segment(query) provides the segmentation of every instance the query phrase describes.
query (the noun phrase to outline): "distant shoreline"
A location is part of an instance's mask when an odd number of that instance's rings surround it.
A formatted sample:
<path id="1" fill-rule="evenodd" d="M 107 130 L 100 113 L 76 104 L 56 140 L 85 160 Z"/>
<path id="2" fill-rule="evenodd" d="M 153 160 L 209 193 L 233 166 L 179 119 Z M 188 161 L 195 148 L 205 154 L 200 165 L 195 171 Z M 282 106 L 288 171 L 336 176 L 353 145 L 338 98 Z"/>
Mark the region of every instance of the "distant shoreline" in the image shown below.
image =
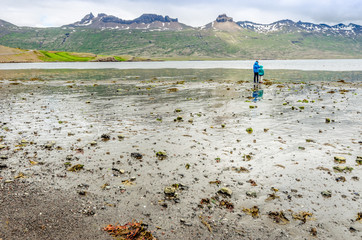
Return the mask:
<path id="1" fill-rule="evenodd" d="M 202 60 L 204 61 L 134 61 L 112 62 L 45 62 L 23 63 L 4 63 L 0 64 L 0 70 L 16 70 L 25 69 L 29 70 L 34 69 L 117 69 L 121 70 L 134 69 L 144 70 L 151 69 L 222 69 L 251 70 L 252 63 L 256 60 L 227 60 L 208 61 Z M 267 71 L 284 70 L 311 71 L 352 72 L 362 72 L 362 59 L 299 59 L 297 60 L 260 60 L 260 62 Z"/>

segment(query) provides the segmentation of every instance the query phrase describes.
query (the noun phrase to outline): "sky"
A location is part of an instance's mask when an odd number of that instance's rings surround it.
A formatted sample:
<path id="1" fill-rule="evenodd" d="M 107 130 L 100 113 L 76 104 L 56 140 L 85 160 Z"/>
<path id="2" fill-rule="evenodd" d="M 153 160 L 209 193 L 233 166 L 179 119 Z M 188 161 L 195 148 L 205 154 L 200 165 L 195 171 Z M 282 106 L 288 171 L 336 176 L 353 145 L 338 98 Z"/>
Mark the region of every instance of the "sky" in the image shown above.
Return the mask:
<path id="1" fill-rule="evenodd" d="M 250 21 L 265 24 L 284 19 L 289 19 L 295 21 L 300 21 L 318 23 L 323 23 L 331 25 L 342 23 L 346 24 L 353 23 L 362 25 L 362 0 L 260 0 L 256 1 L 246 0 L 0 0 L 0 19 L 4 20 L 19 26 L 44 27 L 57 27 L 78 21 L 91 12 L 95 15 L 99 13 L 104 13 L 118 17 L 125 20 L 131 20 L 136 18 L 145 13 L 152 13 L 179 19 L 179 22 L 195 27 L 202 26 L 215 20 L 218 15 L 224 13 L 231 17 L 236 21 Z"/>

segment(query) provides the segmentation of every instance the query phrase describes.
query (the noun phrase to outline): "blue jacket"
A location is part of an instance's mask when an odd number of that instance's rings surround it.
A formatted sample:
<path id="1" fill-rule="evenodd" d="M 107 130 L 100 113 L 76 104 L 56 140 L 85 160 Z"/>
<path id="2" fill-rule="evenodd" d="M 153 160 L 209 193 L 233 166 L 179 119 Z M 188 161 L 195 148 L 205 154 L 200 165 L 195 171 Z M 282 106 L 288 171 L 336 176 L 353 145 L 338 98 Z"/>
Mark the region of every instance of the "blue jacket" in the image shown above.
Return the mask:
<path id="1" fill-rule="evenodd" d="M 258 73 L 259 71 L 259 66 L 258 62 L 255 62 L 253 66 L 253 69 L 254 73 Z"/>

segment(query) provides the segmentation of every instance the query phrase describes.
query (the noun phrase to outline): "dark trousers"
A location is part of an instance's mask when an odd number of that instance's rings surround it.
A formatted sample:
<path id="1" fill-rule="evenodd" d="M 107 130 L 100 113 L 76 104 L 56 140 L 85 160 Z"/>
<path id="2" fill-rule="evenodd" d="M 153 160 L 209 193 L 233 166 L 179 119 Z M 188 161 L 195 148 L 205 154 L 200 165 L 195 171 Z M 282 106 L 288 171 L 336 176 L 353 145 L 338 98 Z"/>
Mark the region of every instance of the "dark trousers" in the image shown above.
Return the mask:
<path id="1" fill-rule="evenodd" d="M 258 72 L 254 72 L 254 83 L 259 83 L 259 76 Z"/>

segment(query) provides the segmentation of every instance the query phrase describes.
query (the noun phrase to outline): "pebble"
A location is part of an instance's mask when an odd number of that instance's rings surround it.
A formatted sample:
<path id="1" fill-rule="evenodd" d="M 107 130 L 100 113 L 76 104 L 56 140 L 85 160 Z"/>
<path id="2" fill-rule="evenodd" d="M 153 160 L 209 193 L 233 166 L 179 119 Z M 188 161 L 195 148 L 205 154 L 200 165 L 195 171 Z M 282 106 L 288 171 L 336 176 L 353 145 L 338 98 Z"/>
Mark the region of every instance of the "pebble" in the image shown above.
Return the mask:
<path id="1" fill-rule="evenodd" d="M 256 198 L 257 197 L 257 193 L 255 192 L 250 191 L 246 192 L 246 195 L 250 197 Z"/>
<path id="2" fill-rule="evenodd" d="M 222 187 L 224 188 L 219 189 L 219 191 L 217 192 L 228 195 L 229 196 L 233 195 L 232 194 L 232 190 L 226 187 Z"/>
<path id="3" fill-rule="evenodd" d="M 327 191 L 329 190 L 321 192 L 322 196 L 327 197 L 328 197 L 328 198 L 332 196 L 332 195 L 331 191 Z"/>
<path id="4" fill-rule="evenodd" d="M 1 169 L 9 167 L 5 164 L 0 164 L 0 169 Z"/>
<path id="5" fill-rule="evenodd" d="M 172 187 L 165 187 L 164 192 L 166 195 L 174 195 L 176 191 L 176 188 Z"/>

